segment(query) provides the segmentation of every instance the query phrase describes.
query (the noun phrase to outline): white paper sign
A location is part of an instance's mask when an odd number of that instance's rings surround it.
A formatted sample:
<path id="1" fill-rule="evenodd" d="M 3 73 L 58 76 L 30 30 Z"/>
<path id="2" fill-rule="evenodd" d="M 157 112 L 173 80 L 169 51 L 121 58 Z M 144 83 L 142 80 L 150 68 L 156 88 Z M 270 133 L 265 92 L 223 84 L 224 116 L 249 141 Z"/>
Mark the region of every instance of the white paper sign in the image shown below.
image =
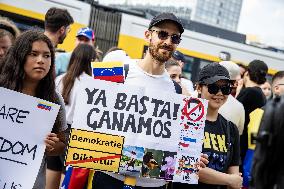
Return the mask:
<path id="1" fill-rule="evenodd" d="M 47 134 L 50 133 L 55 121 L 60 106 L 43 100 L 10 90 L 4 88 L 0 88 L 0 188 L 26 189 L 32 188 L 39 170 L 45 150 L 44 140 Z"/>
<path id="2" fill-rule="evenodd" d="M 68 153 L 67 164 L 72 164 L 73 166 L 90 167 L 94 165 L 94 169 L 99 170 L 113 170 L 118 169 L 118 173 L 139 177 L 156 178 L 188 183 L 197 183 L 197 167 L 195 166 L 198 162 L 201 154 L 205 121 L 207 110 L 207 101 L 202 99 L 195 99 L 174 93 L 160 92 L 141 87 L 119 84 L 105 81 L 89 79 L 81 82 L 81 87 L 77 95 L 72 128 L 109 134 L 115 136 L 124 136 L 124 142 L 122 152 L 113 152 L 112 158 L 120 158 L 120 164 L 111 165 L 117 167 L 112 169 L 102 168 L 98 168 L 98 158 L 111 158 L 109 155 L 94 154 L 96 149 L 90 149 L 90 143 L 108 148 L 109 141 L 105 142 L 100 138 L 92 137 L 88 134 L 80 136 L 71 136 L 72 141 L 74 139 L 78 146 L 69 146 Z M 101 161 L 102 164 L 107 164 L 107 161 Z"/>
<path id="3" fill-rule="evenodd" d="M 98 80 L 90 80 L 90 82 L 86 82 L 82 84 L 82 91 L 78 94 L 76 104 L 72 128 L 82 129 L 117 135 L 125 136 L 125 144 L 130 145 L 134 145 L 163 150 L 174 151 L 178 151 L 178 143 L 180 132 L 180 128 L 178 127 L 180 120 L 177 118 L 181 116 L 180 105 L 182 98 L 174 98 L 177 94 L 156 94 L 143 88 L 114 83 Z"/>

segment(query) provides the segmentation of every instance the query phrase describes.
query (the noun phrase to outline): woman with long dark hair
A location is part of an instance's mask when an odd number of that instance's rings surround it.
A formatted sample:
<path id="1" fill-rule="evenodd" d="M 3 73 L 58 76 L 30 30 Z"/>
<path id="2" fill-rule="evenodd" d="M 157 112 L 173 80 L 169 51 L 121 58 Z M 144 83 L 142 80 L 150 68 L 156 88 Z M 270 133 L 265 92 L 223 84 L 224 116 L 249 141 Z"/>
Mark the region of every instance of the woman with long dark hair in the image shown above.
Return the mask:
<path id="1" fill-rule="evenodd" d="M 63 96 L 66 107 L 66 111 L 67 121 L 68 127 L 70 128 L 73 121 L 73 117 L 76 103 L 76 98 L 79 86 L 81 81 L 88 79 L 92 79 L 91 74 L 92 76 L 91 67 L 91 63 L 96 57 L 96 53 L 91 45 L 85 44 L 79 44 L 74 50 L 71 55 L 70 61 L 66 73 L 61 75 L 56 78 L 56 86 Z M 80 173 L 82 177 L 86 177 L 87 172 L 82 169 L 84 173 Z M 73 186 L 80 188 L 80 181 L 78 186 Z"/>
<path id="2" fill-rule="evenodd" d="M 67 120 L 67 124 L 71 125 L 73 121 L 73 116 L 75 104 L 75 99 L 78 85 L 82 80 L 86 79 L 90 79 L 92 74 L 91 69 L 91 62 L 96 58 L 96 54 L 93 47 L 89 45 L 85 44 L 79 44 L 74 50 L 71 56 L 69 65 L 68 66 L 67 71 L 66 73 L 61 75 L 56 78 L 56 84 L 64 99 L 65 104 L 66 106 Z"/>
<path id="3" fill-rule="evenodd" d="M 55 103 L 60 104 L 60 95 L 56 93 L 55 89 L 54 74 L 54 49 L 51 42 L 42 32 L 34 30 L 24 32 L 24 33 L 17 38 L 14 44 L 7 53 L 6 58 L 1 67 L 0 80 L 0 87 L 3 87 L 32 96 L 46 100 Z M 66 128 L 64 104 L 62 104 L 51 133 L 44 139 L 46 146 L 46 155 L 59 155 L 63 153 L 65 146 L 65 138 L 64 131 Z M 45 155 L 43 161 L 43 162 L 38 174 L 36 181 L 33 188 L 43 189 L 45 186 Z"/>

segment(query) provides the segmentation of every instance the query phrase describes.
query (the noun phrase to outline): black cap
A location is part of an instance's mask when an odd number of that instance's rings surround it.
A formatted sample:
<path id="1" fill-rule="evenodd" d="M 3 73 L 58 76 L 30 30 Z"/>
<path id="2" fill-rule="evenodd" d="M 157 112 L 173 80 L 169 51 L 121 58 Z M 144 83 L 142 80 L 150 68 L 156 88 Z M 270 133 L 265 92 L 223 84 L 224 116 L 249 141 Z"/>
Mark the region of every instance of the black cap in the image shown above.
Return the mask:
<path id="1" fill-rule="evenodd" d="M 175 52 L 174 50 L 174 54 L 173 52 L 172 56 L 175 60 L 179 60 L 183 62 L 185 62 L 185 59 L 183 53 L 181 53 L 181 52 L 176 50 Z"/>
<path id="2" fill-rule="evenodd" d="M 220 80 L 230 80 L 230 78 L 228 70 L 223 66 L 217 63 L 211 63 L 203 67 L 199 73 L 199 78 L 198 82 L 201 84 L 211 84 L 216 82 Z"/>
<path id="3" fill-rule="evenodd" d="M 150 29 L 154 26 L 163 21 L 169 20 L 170 21 L 175 22 L 178 27 L 181 35 L 184 31 L 184 30 L 183 26 L 181 22 L 174 14 L 170 13 L 162 13 L 157 15 L 151 20 L 151 21 L 149 25 L 148 29 Z"/>

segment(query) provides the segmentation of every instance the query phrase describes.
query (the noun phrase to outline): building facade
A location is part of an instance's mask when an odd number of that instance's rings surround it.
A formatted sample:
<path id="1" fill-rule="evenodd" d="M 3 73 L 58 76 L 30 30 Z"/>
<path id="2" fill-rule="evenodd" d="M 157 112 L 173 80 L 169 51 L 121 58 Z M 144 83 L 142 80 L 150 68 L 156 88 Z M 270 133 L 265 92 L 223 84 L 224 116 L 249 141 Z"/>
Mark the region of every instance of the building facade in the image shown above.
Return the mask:
<path id="1" fill-rule="evenodd" d="M 174 14 L 178 17 L 186 20 L 190 20 L 191 18 L 191 12 L 192 12 L 191 8 L 187 7 L 183 7 L 167 6 L 157 6 L 143 5 L 145 6 L 141 6 L 146 9 L 151 9 L 158 12 L 170 12 Z"/>
<path id="2" fill-rule="evenodd" d="M 241 9 L 243 0 L 198 0 L 194 11 L 193 20 L 207 24 L 233 31 L 237 31 L 240 14 Z"/>

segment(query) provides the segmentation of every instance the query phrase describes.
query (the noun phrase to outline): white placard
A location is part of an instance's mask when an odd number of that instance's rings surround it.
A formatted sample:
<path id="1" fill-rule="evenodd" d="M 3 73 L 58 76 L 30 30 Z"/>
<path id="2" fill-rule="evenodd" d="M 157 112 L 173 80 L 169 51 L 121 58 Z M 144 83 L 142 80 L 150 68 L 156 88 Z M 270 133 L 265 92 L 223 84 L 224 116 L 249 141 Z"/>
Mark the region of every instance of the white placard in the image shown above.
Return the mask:
<path id="1" fill-rule="evenodd" d="M 109 134 L 124 137 L 124 142 L 122 152 L 122 156 L 120 164 L 119 173 L 139 177 L 147 177 L 156 178 L 188 183 L 197 183 L 197 168 L 195 165 L 198 163 L 202 149 L 205 121 L 207 110 L 207 101 L 203 99 L 199 99 L 188 97 L 174 93 L 159 92 L 140 87 L 114 83 L 106 81 L 96 80 L 91 79 L 82 81 L 77 96 L 72 128 Z M 87 158 L 96 156 L 85 141 L 101 141 L 101 139 L 95 139 L 86 135 L 80 137 L 79 146 L 70 146 L 70 154 L 67 163 L 79 166 L 80 163 L 94 161 Z M 144 156 L 155 160 L 156 168 L 147 169 Z M 78 158 L 77 154 L 81 154 L 82 159 Z M 93 168 L 99 170 L 105 170 L 107 169 Z M 85 147 L 81 147 L 84 143 L 86 143 Z M 85 149 L 85 153 L 79 150 Z M 75 154 L 77 148 L 76 156 L 70 157 Z M 164 165 L 166 161 L 168 165 Z M 92 166 L 92 163 L 88 165 Z M 186 154 L 186 156 L 181 155 Z"/>
<path id="2" fill-rule="evenodd" d="M 50 133 L 53 126 L 60 107 L 59 105 L 53 103 L 10 90 L 4 88 L 0 88 L 0 188 L 4 188 L 29 189 L 33 187 L 37 175 L 40 167 L 45 150 L 44 140 L 47 134 Z"/>
<path id="3" fill-rule="evenodd" d="M 180 128 L 178 127 L 180 120 L 177 118 L 181 116 L 181 108 L 182 98 L 176 98 L 177 94 L 171 94 L 167 93 L 163 94 L 158 94 L 140 87 L 129 86 L 98 80 L 89 80 L 89 82 L 82 83 L 81 91 L 77 97 L 72 128 L 89 130 L 116 135 L 125 136 L 125 144 L 128 145 L 141 146 L 148 148 L 171 151 L 177 151 L 180 132 Z"/>

